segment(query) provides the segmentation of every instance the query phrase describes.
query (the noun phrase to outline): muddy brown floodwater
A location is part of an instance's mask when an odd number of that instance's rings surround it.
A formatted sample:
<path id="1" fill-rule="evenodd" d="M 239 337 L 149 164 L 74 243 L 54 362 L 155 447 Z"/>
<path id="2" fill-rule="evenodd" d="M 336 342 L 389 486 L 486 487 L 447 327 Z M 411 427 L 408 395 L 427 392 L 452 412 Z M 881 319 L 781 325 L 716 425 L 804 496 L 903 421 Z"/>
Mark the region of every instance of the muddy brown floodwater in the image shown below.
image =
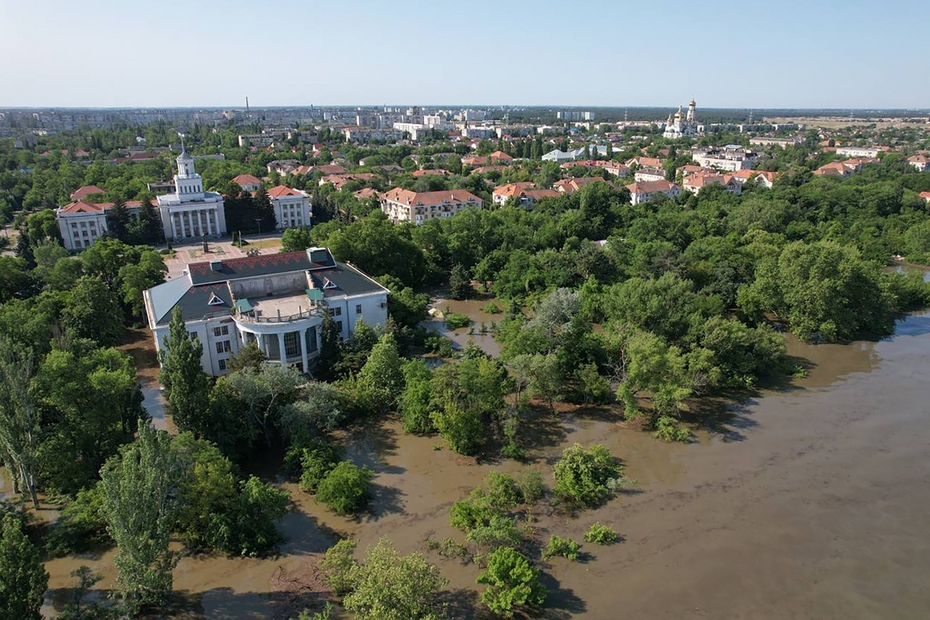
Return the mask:
<path id="1" fill-rule="evenodd" d="M 697 443 L 668 445 L 618 425 L 619 412 L 566 409 L 558 414 L 542 414 L 524 430 L 529 456 L 551 485 L 551 462 L 570 443 L 603 443 L 626 463 L 626 474 L 637 483 L 600 508 L 570 519 L 540 512 L 536 524 L 540 541 L 555 533 L 579 540 L 595 520 L 619 530 L 624 541 L 608 547 L 583 546 L 591 556 L 579 564 L 557 559 L 543 568 L 550 595 L 543 617 L 601 619 L 801 619 L 930 618 L 930 422 L 930 314 L 907 317 L 890 339 L 839 346 L 810 346 L 789 340 L 790 353 L 811 361 L 809 376 L 786 388 L 727 404 L 723 427 L 697 432 Z M 349 456 L 377 471 L 373 513 L 355 521 L 334 516 L 289 484 L 297 506 L 281 523 L 290 540 L 279 557 L 266 560 L 184 557 L 175 572 L 175 585 L 188 609 L 176 617 L 245 619 L 282 618 L 314 597 L 319 589 L 315 563 L 337 533 L 356 537 L 362 549 L 385 536 L 402 552 L 423 551 L 448 577 L 452 617 L 475 618 L 477 567 L 442 558 L 424 549 L 424 538 L 462 537 L 447 525 L 450 503 L 463 497 L 492 469 L 515 473 L 527 466 L 511 461 L 481 465 L 449 453 L 438 438 L 405 436 L 396 420 L 386 420 L 347 437 Z M 52 576 L 46 611 L 59 607 L 73 581 L 67 574 L 80 564 L 88 564 L 105 573 L 102 589 L 113 587 L 112 551 L 99 556 L 57 559 L 46 564 Z"/>

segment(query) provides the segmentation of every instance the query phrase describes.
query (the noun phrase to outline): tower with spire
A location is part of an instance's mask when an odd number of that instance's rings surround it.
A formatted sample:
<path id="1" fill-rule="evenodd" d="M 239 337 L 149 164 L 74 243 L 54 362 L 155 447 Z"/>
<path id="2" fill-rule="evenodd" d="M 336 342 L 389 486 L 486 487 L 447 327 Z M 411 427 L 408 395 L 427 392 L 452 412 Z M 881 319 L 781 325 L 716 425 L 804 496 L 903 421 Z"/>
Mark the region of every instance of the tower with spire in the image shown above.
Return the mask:
<path id="1" fill-rule="evenodd" d="M 193 157 L 187 152 L 183 134 L 179 134 L 181 138 L 181 152 L 176 158 L 177 172 L 174 176 L 175 193 L 156 197 L 166 238 L 177 240 L 217 237 L 227 234 L 223 198 L 218 192 L 204 191 L 202 178 L 196 171 Z"/>

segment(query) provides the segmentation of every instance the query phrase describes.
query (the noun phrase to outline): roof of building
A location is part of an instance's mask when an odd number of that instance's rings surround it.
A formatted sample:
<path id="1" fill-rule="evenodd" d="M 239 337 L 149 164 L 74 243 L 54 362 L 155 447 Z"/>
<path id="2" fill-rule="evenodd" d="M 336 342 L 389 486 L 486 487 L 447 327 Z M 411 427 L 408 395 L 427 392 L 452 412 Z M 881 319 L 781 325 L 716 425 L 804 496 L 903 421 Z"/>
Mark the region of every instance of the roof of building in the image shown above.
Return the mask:
<path id="1" fill-rule="evenodd" d="M 70 198 L 73 200 L 77 200 L 91 195 L 100 194 L 105 194 L 107 191 L 95 185 L 89 185 L 79 188 L 70 194 Z"/>
<path id="2" fill-rule="evenodd" d="M 115 204 L 110 202 L 102 203 L 90 203 L 82 200 L 78 200 L 61 207 L 57 211 L 57 215 L 70 215 L 86 213 L 103 213 L 110 209 Z M 124 204 L 127 208 L 136 208 L 141 206 L 141 201 L 125 201 Z"/>
<path id="3" fill-rule="evenodd" d="M 304 193 L 298 190 L 283 185 L 279 185 L 267 191 L 268 196 L 271 198 L 278 198 L 286 196 L 304 196 Z"/>
<path id="4" fill-rule="evenodd" d="M 326 248 L 311 248 L 305 251 L 265 255 L 190 264 L 185 275 L 149 289 L 148 293 L 151 303 L 154 325 L 165 325 L 169 323 L 174 307 L 180 307 L 185 321 L 197 320 L 218 314 L 232 313 L 234 305 L 228 284 L 232 280 L 273 275 L 305 270 L 309 273 L 316 289 L 322 291 L 323 298 L 334 298 L 389 291 L 352 265 L 336 262 Z"/>
<path id="5" fill-rule="evenodd" d="M 412 173 L 412 176 L 417 177 L 429 176 L 434 175 L 449 176 L 452 174 L 450 171 L 443 169 L 425 169 L 423 170 L 417 170 Z"/>
<path id="6" fill-rule="evenodd" d="M 666 180 L 656 180 L 658 181 L 637 182 L 627 185 L 626 188 L 630 190 L 631 194 L 641 194 L 657 192 L 664 192 L 677 189 L 676 185 Z"/>
<path id="7" fill-rule="evenodd" d="M 920 197 L 925 199 L 926 201 L 930 202 L 930 191 L 926 192 L 921 192 L 919 195 Z"/>
<path id="8" fill-rule="evenodd" d="M 535 183 L 526 181 L 528 182 L 517 182 L 505 184 L 494 188 L 493 195 L 509 197 L 519 195 L 524 190 L 535 189 Z"/>
<path id="9" fill-rule="evenodd" d="M 359 199 L 365 199 L 370 198 L 373 196 L 378 196 L 378 193 L 376 189 L 366 187 L 354 192 L 354 196 Z"/>
<path id="10" fill-rule="evenodd" d="M 240 174 L 231 180 L 236 183 L 241 186 L 240 187 L 244 186 L 255 185 L 261 185 L 261 180 L 254 176 L 250 174 Z"/>
<path id="11" fill-rule="evenodd" d="M 465 190 L 459 189 L 425 192 L 416 192 L 396 187 L 382 194 L 383 198 L 389 201 L 413 206 L 436 205 L 451 203 L 481 203 L 481 199 Z"/>

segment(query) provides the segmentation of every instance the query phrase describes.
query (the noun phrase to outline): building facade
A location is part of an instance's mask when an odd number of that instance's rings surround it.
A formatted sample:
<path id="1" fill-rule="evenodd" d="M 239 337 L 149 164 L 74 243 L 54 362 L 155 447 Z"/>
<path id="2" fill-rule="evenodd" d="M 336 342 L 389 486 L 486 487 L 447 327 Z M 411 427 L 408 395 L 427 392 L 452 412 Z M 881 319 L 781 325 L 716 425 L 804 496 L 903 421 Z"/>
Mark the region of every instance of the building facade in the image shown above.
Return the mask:
<path id="1" fill-rule="evenodd" d="M 226 234 L 226 225 L 223 197 L 217 192 L 204 191 L 201 176 L 196 173 L 193 159 L 186 151 L 182 144 L 181 154 L 177 158 L 178 173 L 174 176 L 175 192 L 157 197 L 157 202 L 166 238 L 174 240 L 180 240 L 204 237 L 218 237 Z"/>
<path id="2" fill-rule="evenodd" d="M 280 185 L 268 191 L 268 195 L 274 208 L 277 225 L 277 229 L 281 230 L 289 228 L 311 228 L 311 213 L 309 196 L 306 192 Z"/>
<path id="3" fill-rule="evenodd" d="M 674 199 L 681 195 L 681 189 L 676 185 L 666 180 L 643 182 L 638 182 L 627 185 L 626 188 L 630 191 L 631 199 L 631 204 L 636 205 L 649 200 L 653 195 L 663 194 Z"/>
<path id="4" fill-rule="evenodd" d="M 201 366 L 208 375 L 219 376 L 227 373 L 229 360 L 247 345 L 255 342 L 271 364 L 293 365 L 307 374 L 320 352 L 324 312 L 332 317 L 342 338 L 348 338 L 359 319 L 372 326 L 383 326 L 387 319 L 387 289 L 354 267 L 335 261 L 327 248 L 311 248 L 305 251 L 264 255 L 189 264 L 181 276 L 144 292 L 146 313 L 158 352 L 163 350 L 174 308 L 180 308 L 189 336 L 199 340 L 203 348 Z"/>

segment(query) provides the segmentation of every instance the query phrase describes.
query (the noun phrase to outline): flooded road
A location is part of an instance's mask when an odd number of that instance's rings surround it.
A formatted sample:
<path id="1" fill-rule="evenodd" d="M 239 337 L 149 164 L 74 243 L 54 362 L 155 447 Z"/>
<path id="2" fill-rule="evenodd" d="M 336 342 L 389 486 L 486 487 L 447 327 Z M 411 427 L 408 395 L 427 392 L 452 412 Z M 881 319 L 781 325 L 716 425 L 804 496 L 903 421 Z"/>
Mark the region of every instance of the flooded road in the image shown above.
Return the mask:
<path id="1" fill-rule="evenodd" d="M 575 442 L 605 444 L 626 463 L 626 474 L 637 483 L 602 507 L 570 519 L 540 511 L 534 524 L 540 541 L 555 533 L 579 540 L 595 520 L 615 527 L 624 541 L 609 547 L 582 546 L 592 557 L 581 564 L 558 559 L 543 568 L 550 593 L 544 618 L 663 619 L 927 618 L 930 614 L 930 459 L 930 313 L 900 321 L 896 335 L 881 342 L 812 346 L 789 340 L 789 353 L 810 361 L 809 375 L 782 390 L 766 391 L 729 406 L 723 429 L 696 432 L 697 443 L 664 445 L 644 433 L 622 428 L 618 411 L 567 408 L 556 414 L 541 413 L 523 431 L 530 465 L 540 468 L 551 486 L 551 464 L 563 448 Z M 450 503 L 464 497 L 492 469 L 515 473 L 528 466 L 508 460 L 483 465 L 450 453 L 438 438 L 405 436 L 397 420 L 389 419 L 348 436 L 348 456 L 376 470 L 373 512 L 356 520 L 334 516 L 289 483 L 297 507 L 281 523 L 290 540 L 278 558 L 259 560 L 185 557 L 175 571 L 175 587 L 189 603 L 185 618 L 285 618 L 295 607 L 319 597 L 314 563 L 337 534 L 356 536 L 362 549 L 388 536 L 401 552 L 424 551 L 450 581 L 453 617 L 474 618 L 478 568 L 425 551 L 424 538 L 462 537 L 447 525 Z M 95 566 L 107 576 L 98 588 L 113 587 L 112 552 L 99 557 L 57 559 L 46 564 L 52 577 L 49 599 L 57 602 L 73 581 L 67 574 L 81 563 Z"/>

